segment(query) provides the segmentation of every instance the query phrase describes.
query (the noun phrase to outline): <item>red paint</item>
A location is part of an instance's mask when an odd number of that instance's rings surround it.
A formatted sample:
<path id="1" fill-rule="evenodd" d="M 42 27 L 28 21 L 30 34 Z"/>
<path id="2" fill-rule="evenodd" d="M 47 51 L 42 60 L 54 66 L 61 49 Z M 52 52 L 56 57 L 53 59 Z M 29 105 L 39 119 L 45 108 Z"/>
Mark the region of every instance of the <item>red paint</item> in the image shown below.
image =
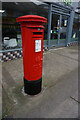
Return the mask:
<path id="1" fill-rule="evenodd" d="M 20 22 L 21 23 L 22 39 L 23 55 L 23 60 L 24 74 L 24 78 L 30 81 L 32 81 L 40 79 L 42 75 L 43 58 L 43 42 L 44 28 L 43 24 L 47 22 L 47 19 L 43 17 L 34 15 L 27 15 L 25 16 L 24 16 L 17 18 L 17 22 Z M 39 52 L 35 52 L 35 40 L 41 40 L 41 51 Z M 39 29 L 40 27 L 40 31 Z"/>

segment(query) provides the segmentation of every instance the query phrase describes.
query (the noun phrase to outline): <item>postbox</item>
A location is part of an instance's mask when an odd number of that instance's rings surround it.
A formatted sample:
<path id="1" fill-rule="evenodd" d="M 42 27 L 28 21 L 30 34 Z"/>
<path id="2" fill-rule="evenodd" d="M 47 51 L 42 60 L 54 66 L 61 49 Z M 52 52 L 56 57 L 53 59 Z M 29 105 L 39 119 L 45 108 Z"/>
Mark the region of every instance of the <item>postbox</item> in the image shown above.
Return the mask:
<path id="1" fill-rule="evenodd" d="M 35 95 L 41 92 L 42 86 L 42 74 L 43 58 L 43 42 L 44 28 L 43 24 L 47 22 L 47 19 L 43 17 L 35 15 L 25 15 L 27 16 L 22 16 L 17 18 L 17 23 L 18 21 L 21 25 L 22 39 L 23 56 L 23 62 L 24 78 L 24 89 L 25 93 L 29 94 L 30 95 Z"/>

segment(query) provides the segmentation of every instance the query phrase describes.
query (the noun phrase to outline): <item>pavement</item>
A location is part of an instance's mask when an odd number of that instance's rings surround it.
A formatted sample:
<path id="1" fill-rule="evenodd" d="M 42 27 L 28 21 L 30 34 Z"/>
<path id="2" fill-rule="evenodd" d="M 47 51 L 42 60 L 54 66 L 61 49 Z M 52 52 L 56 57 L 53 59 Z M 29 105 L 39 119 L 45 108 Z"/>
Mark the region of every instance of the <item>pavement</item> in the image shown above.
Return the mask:
<path id="1" fill-rule="evenodd" d="M 43 72 L 43 78 L 42 76 L 43 81 L 42 86 L 42 90 L 39 94 L 34 96 L 30 96 L 24 93 L 23 88 L 23 62 L 22 58 L 7 62 L 6 62 L 2 64 L 3 88 L 3 110 L 3 118 L 7 117 L 8 119 L 9 117 L 16 118 L 78 118 L 78 103 L 79 105 L 78 96 L 78 61 L 79 63 L 78 56 L 78 47 L 76 46 L 72 46 L 74 47 L 66 48 L 67 47 L 51 49 L 48 51 L 44 52 Z"/>

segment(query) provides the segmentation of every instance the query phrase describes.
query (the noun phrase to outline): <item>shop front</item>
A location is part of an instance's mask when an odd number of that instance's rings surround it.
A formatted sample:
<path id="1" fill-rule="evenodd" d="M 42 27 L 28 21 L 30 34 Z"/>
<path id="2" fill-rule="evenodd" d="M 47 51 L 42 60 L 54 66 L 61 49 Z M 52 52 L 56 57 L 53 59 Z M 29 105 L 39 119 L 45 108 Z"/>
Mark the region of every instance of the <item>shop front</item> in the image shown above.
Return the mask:
<path id="1" fill-rule="evenodd" d="M 0 61 L 4 62 L 5 61 L 13 60 L 13 59 L 22 57 L 23 56 L 22 51 L 22 40 L 20 24 L 17 23 L 16 20 L 17 17 L 25 15 L 38 15 L 43 17 L 48 18 L 48 20 L 47 24 L 44 25 L 45 29 L 44 30 L 44 35 L 43 48 L 47 47 L 49 49 L 52 47 L 63 46 L 67 46 L 71 41 L 73 42 L 75 41 L 76 43 L 78 36 L 78 28 L 77 23 L 78 25 L 78 20 L 76 17 L 77 15 L 72 12 L 74 12 L 74 8 L 69 6 L 70 7 L 65 6 L 64 8 L 61 4 L 57 3 L 47 3 L 49 2 L 42 3 L 38 5 L 32 2 L 3 2 L 2 4 L 2 8 L 4 11 L 2 14 L 2 49 L 0 52 L 0 57 L 1 55 Z M 52 9 L 51 7 L 52 4 Z"/>

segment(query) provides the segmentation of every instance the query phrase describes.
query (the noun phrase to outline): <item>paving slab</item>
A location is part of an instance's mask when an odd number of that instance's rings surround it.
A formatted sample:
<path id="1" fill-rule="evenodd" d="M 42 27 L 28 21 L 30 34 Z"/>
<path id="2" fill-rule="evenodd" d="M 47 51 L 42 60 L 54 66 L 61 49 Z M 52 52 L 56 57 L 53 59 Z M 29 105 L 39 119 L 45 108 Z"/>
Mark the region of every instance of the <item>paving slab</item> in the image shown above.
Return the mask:
<path id="1" fill-rule="evenodd" d="M 8 99 L 6 101 L 3 96 L 3 99 L 4 109 L 6 104 L 8 110 L 10 105 L 10 111 L 12 112 L 6 111 L 6 115 L 9 117 L 10 115 L 14 117 L 12 118 L 77 118 L 78 116 L 78 106 L 77 101 L 73 100 L 71 97 L 71 96 L 75 96 L 75 98 L 77 97 L 78 87 L 78 48 L 76 47 L 72 47 L 74 48 L 67 48 L 57 49 L 55 50 L 53 49 L 44 53 L 43 72 L 43 88 L 41 93 L 35 96 L 31 96 L 23 94 L 23 90 L 22 92 L 23 86 L 23 63 L 22 59 L 23 58 L 19 59 L 5 63 L 3 63 L 3 87 L 6 92 L 6 94 L 8 97 Z M 5 97 L 5 92 L 3 92 L 3 93 Z M 10 100 L 10 104 L 8 104 L 9 102 Z M 4 110 L 3 111 L 4 114 Z"/>
<path id="2" fill-rule="evenodd" d="M 76 109 L 73 103 L 74 108 L 74 110 L 72 106 L 72 109 L 70 111 L 71 115 L 70 113 L 68 116 L 69 110 L 67 113 L 66 109 L 65 105 L 66 106 L 67 106 L 67 107 L 68 110 L 70 106 L 68 106 L 67 105 L 67 102 L 66 105 L 64 104 L 63 104 L 66 99 L 70 98 L 71 95 L 77 91 L 78 79 L 74 79 L 78 77 L 77 76 L 76 70 L 72 72 L 71 72 L 69 76 L 68 77 L 64 76 L 63 78 L 65 78 L 59 82 L 55 85 L 51 86 L 50 88 L 46 88 L 46 90 L 40 95 L 36 98 L 35 97 L 31 99 L 29 99 L 28 104 L 26 102 L 26 104 L 22 106 L 23 105 L 19 106 L 21 105 L 18 106 L 22 109 L 21 110 L 16 108 L 16 112 L 14 116 L 14 117 L 31 118 L 55 118 L 54 110 L 57 109 L 57 110 L 59 109 L 60 111 L 60 108 L 57 108 L 61 105 L 59 104 L 62 104 L 62 108 L 64 108 L 65 110 L 65 114 L 60 114 L 61 119 L 62 118 L 65 118 L 66 115 L 66 118 L 74 117 L 73 115 L 72 117 L 72 113 L 76 112 L 74 113 L 77 115 L 75 115 L 75 119 L 78 115 L 77 116 L 78 112 L 78 104 L 76 104 Z M 26 100 L 28 97 L 29 96 L 26 96 Z M 57 115 L 56 113 L 56 116 L 57 117 L 60 117 L 58 116 Z"/>

